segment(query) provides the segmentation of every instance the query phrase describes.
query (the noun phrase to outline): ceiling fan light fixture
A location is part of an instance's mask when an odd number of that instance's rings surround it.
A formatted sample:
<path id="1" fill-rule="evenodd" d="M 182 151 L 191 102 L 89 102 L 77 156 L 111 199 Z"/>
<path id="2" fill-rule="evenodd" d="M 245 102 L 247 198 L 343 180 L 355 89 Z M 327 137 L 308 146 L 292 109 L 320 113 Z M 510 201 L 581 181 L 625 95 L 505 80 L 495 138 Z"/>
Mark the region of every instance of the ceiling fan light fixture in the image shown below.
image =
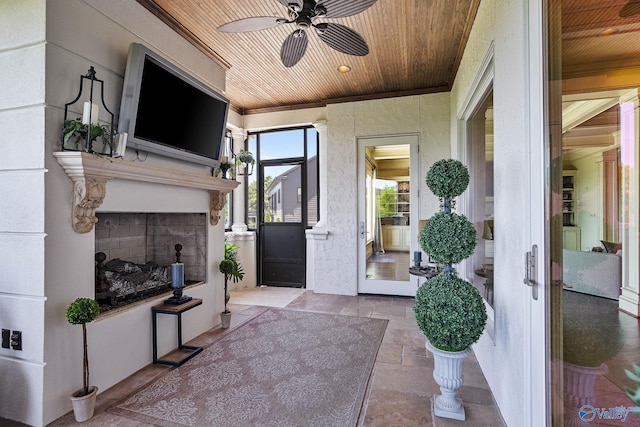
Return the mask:
<path id="1" fill-rule="evenodd" d="M 351 67 L 347 65 L 341 65 L 337 67 L 337 71 L 341 73 L 347 73 L 351 71 Z"/>
<path id="2" fill-rule="evenodd" d="M 270 16 L 257 16 L 244 18 L 229 22 L 218 27 L 219 32 L 246 32 L 264 30 L 287 24 L 295 24 L 296 28 L 283 42 L 280 52 L 281 61 L 285 67 L 291 67 L 298 63 L 307 49 L 308 41 L 306 30 L 313 27 L 318 37 L 331 48 L 341 53 L 356 56 L 366 56 L 369 52 L 368 45 L 362 36 L 352 29 L 344 25 L 335 23 L 316 23 L 317 18 L 341 18 L 355 15 L 362 12 L 375 4 L 378 0 L 277 0 L 281 5 L 286 7 L 289 19 Z M 348 72 L 350 69 L 340 72 Z"/>

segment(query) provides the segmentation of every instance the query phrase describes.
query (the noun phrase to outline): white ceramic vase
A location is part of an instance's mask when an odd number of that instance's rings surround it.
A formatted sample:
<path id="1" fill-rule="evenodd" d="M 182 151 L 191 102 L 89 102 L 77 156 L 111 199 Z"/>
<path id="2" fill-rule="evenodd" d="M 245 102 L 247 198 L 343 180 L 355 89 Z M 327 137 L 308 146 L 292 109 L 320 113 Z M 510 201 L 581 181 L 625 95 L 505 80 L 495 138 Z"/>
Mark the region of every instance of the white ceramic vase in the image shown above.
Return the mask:
<path id="1" fill-rule="evenodd" d="M 227 313 L 223 312 L 220 314 L 221 318 L 221 328 L 225 328 L 225 329 L 230 327 L 231 319 L 231 313 L 229 312 Z"/>
<path id="2" fill-rule="evenodd" d="M 439 386 L 442 394 L 434 397 L 434 412 L 436 416 L 460 420 L 465 420 L 465 412 L 464 407 L 460 398 L 456 397 L 457 390 L 463 385 L 462 360 L 472 352 L 470 348 L 457 352 L 443 351 L 432 346 L 427 339 L 426 348 L 434 355 L 434 365 L 433 378 Z"/>
<path id="3" fill-rule="evenodd" d="M 83 389 L 78 390 L 72 394 L 71 399 L 75 420 L 78 422 L 83 422 L 88 420 L 93 417 L 98 387 L 94 386 L 90 386 L 89 389 L 90 393 L 87 395 L 76 397 L 76 395 L 83 393 Z"/>

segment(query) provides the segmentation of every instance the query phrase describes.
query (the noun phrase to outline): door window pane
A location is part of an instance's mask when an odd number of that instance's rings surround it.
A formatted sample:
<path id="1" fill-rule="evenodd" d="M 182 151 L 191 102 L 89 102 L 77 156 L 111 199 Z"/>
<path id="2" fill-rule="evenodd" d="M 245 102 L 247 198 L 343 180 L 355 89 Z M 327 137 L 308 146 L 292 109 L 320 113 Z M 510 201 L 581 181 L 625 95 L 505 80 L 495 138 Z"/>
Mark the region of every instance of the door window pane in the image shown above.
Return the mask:
<path id="1" fill-rule="evenodd" d="M 304 143 L 305 129 L 295 129 L 291 130 L 272 132 L 265 132 L 260 134 L 260 160 L 267 160 L 304 157 L 305 144 Z"/>
<path id="2" fill-rule="evenodd" d="M 301 190 L 301 165 L 286 165 L 284 166 L 272 166 L 264 167 L 264 187 L 265 201 L 263 209 L 264 222 L 273 222 L 300 223 L 302 220 L 302 200 L 298 196 L 298 191 Z"/>

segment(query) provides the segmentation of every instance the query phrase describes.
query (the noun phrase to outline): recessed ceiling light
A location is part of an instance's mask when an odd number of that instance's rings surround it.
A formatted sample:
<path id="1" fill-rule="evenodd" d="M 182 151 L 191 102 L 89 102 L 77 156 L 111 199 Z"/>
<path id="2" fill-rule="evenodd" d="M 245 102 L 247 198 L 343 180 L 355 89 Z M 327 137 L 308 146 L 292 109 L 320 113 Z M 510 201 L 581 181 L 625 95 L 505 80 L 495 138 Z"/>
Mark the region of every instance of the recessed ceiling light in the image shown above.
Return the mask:
<path id="1" fill-rule="evenodd" d="M 351 67 L 346 65 L 341 65 L 336 69 L 341 73 L 346 73 L 350 71 L 351 71 Z"/>
<path id="2" fill-rule="evenodd" d="M 604 30 L 599 34 L 602 36 L 607 36 L 612 35 L 618 32 L 617 31 L 617 30 L 613 28 L 609 28 L 605 30 Z"/>

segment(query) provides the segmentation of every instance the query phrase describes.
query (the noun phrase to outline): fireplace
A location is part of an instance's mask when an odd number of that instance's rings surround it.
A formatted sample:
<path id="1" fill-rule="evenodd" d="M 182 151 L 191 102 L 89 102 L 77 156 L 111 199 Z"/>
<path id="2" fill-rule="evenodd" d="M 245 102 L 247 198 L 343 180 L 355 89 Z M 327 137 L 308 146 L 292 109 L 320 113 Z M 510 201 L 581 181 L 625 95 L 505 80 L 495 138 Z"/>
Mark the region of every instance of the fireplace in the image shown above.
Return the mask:
<path id="1" fill-rule="evenodd" d="M 96 298 L 104 311 L 156 296 L 170 291 L 171 276 L 170 265 L 176 261 L 176 245 L 181 245 L 179 256 L 181 261 L 185 266 L 185 282 L 187 286 L 205 281 L 207 268 L 206 251 L 207 226 L 205 213 L 98 213 L 95 228 L 96 276 Z"/>

